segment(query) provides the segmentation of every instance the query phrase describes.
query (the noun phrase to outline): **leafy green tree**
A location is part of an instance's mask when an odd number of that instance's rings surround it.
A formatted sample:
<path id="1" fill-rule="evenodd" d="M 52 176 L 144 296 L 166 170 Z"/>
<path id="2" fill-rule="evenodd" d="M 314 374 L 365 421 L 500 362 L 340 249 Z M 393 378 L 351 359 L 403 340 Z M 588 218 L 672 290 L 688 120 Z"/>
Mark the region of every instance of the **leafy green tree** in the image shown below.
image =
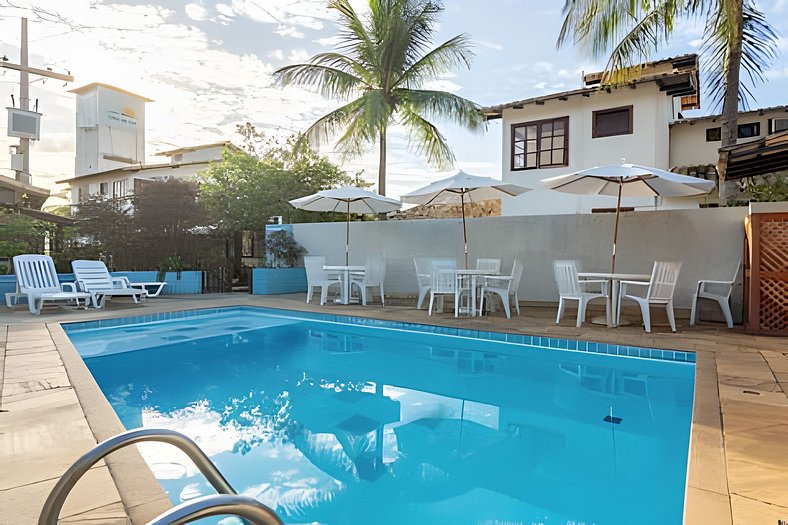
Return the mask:
<path id="1" fill-rule="evenodd" d="M 6 213 L 0 212 L 0 257 L 4 257 L 11 258 L 17 255 L 28 253 L 41 253 L 43 249 L 45 226 L 42 222 L 17 213 Z"/>
<path id="2" fill-rule="evenodd" d="M 331 220 L 332 214 L 317 214 L 295 209 L 289 204 L 289 200 L 308 195 L 324 189 L 351 183 L 351 179 L 337 166 L 311 149 L 306 142 L 291 137 L 284 146 L 270 147 L 260 158 L 241 151 L 224 149 L 222 162 L 213 163 L 198 175 L 200 186 L 200 200 L 205 206 L 213 222 L 225 231 L 263 230 L 270 217 L 282 215 L 286 222 L 307 222 L 319 220 Z"/>
<path id="3" fill-rule="evenodd" d="M 565 0 L 564 21 L 558 40 L 559 46 L 569 41 L 588 50 L 596 58 L 608 55 L 606 82 L 613 83 L 624 81 L 638 68 L 632 67 L 649 59 L 650 53 L 667 44 L 681 18 L 705 18 L 704 42 L 701 51 L 711 96 L 718 108 L 721 104 L 722 148 L 736 144 L 738 130 L 737 121 L 740 104 L 745 109 L 752 99 L 752 84 L 764 81 L 763 73 L 767 70 L 776 55 L 778 36 L 752 0 Z M 724 179 L 720 185 L 721 198 L 724 191 Z M 748 75 L 741 79 L 742 66 Z"/>
<path id="4" fill-rule="evenodd" d="M 386 191 L 386 144 L 387 130 L 392 123 L 402 124 L 408 130 L 410 145 L 433 165 L 444 166 L 454 163 L 454 155 L 445 139 L 431 120 L 436 118 L 456 123 L 471 130 L 483 130 L 484 121 L 478 106 L 469 100 L 447 92 L 422 88 L 426 83 L 459 66 L 469 67 L 472 55 L 469 36 L 461 33 L 429 51 L 436 28 L 438 15 L 444 10 L 442 4 L 435 0 L 369 0 L 370 13 L 365 18 L 358 15 L 348 0 L 331 0 L 327 6 L 337 11 L 342 29 L 338 51 L 317 54 L 306 63 L 285 66 L 273 74 L 280 85 L 294 85 L 314 89 L 326 97 L 353 100 L 319 119 L 306 130 L 305 137 L 319 144 L 341 133 L 336 147 L 347 157 L 362 155 L 372 141 L 378 140 L 379 148 L 378 192 L 384 196 Z"/>

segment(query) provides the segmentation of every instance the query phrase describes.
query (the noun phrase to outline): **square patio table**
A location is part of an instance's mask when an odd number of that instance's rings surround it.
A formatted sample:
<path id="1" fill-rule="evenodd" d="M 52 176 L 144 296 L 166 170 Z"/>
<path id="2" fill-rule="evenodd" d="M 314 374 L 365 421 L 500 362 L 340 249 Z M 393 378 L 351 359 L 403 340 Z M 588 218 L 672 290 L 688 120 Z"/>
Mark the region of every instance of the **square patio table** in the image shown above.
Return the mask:
<path id="1" fill-rule="evenodd" d="M 606 315 L 606 322 L 598 322 L 596 318 L 591 321 L 596 324 L 605 324 L 611 328 L 618 326 L 615 321 L 615 313 L 617 310 L 620 281 L 638 281 L 649 282 L 651 278 L 651 274 L 634 274 L 601 272 L 579 272 L 577 276 L 581 279 L 597 279 L 608 280 L 610 284 L 608 291 L 610 295 L 610 299 L 607 304 Z"/>
<path id="2" fill-rule="evenodd" d="M 340 265 L 327 265 L 323 266 L 323 271 L 336 272 L 342 276 L 342 292 L 340 298 L 335 302 L 339 304 L 344 304 L 346 305 L 351 303 L 350 292 L 350 273 L 364 275 L 366 270 L 366 266 Z"/>

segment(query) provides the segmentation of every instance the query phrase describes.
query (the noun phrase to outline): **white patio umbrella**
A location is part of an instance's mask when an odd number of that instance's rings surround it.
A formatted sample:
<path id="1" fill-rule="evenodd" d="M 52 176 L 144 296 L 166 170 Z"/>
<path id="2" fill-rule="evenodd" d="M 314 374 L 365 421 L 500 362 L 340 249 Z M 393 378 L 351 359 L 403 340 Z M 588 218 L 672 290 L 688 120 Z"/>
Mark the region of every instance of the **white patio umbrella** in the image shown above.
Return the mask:
<path id="1" fill-rule="evenodd" d="M 311 211 L 324 212 L 339 212 L 347 214 L 346 227 L 346 243 L 345 247 L 346 265 L 349 264 L 349 225 L 351 213 L 362 214 L 373 214 L 386 213 L 400 209 L 402 204 L 397 200 L 381 196 L 376 193 L 353 186 L 346 186 L 334 189 L 323 190 L 311 195 L 289 201 L 295 208 Z"/>
<path id="2" fill-rule="evenodd" d="M 518 195 L 531 190 L 528 188 L 503 182 L 503 181 L 487 177 L 474 176 L 459 170 L 455 174 L 445 179 L 440 180 L 401 196 L 402 202 L 421 205 L 434 204 L 461 204 L 464 246 L 465 264 L 467 269 L 468 246 L 465 211 L 464 206 L 466 202 L 482 201 Z"/>
<path id="3" fill-rule="evenodd" d="M 684 197 L 704 195 L 712 191 L 716 186 L 715 182 L 674 173 L 651 167 L 624 163 L 617 165 L 610 165 L 590 168 L 573 173 L 540 180 L 544 187 L 561 192 L 584 195 L 598 195 L 617 196 L 616 214 L 612 253 L 611 273 L 615 273 L 616 247 L 622 197 L 645 197 L 649 196 Z"/>

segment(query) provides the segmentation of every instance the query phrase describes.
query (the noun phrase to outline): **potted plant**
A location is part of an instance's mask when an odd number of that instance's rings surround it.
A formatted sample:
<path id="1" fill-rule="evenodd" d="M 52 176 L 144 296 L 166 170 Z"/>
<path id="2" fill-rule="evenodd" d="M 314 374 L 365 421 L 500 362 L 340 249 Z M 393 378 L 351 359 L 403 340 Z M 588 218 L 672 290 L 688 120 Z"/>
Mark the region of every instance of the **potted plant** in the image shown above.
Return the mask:
<path id="1" fill-rule="evenodd" d="M 262 246 L 265 250 L 264 267 L 253 269 L 252 286 L 252 293 L 265 295 L 304 292 L 307 287 L 305 268 L 297 266 L 302 256 L 306 253 L 306 249 L 296 241 L 291 231 L 286 230 L 268 231 Z"/>

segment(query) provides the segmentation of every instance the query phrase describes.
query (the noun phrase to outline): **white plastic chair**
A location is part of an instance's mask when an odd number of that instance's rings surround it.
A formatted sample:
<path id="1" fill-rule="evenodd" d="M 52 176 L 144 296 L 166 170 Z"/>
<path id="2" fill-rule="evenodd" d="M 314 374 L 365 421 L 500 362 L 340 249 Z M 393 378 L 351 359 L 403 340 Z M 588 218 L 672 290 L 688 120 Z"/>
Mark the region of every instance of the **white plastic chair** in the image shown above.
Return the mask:
<path id="1" fill-rule="evenodd" d="M 364 307 L 367 303 L 367 288 L 378 288 L 379 290 L 382 304 L 385 305 L 384 290 L 383 284 L 385 278 L 386 260 L 384 255 L 368 255 L 366 262 L 364 275 L 351 275 L 351 288 L 355 285 L 360 289 L 361 301 Z"/>
<path id="2" fill-rule="evenodd" d="M 436 260 L 431 262 L 430 281 L 430 292 L 429 315 L 432 315 L 436 296 L 439 296 L 441 308 L 443 296 L 450 295 L 454 297 L 455 313 L 455 317 L 459 315 L 460 301 L 462 292 L 470 293 L 470 289 L 464 289 L 458 286 L 457 267 L 456 261 L 452 260 Z"/>
<path id="3" fill-rule="evenodd" d="M 673 297 L 681 266 L 681 262 L 661 262 L 657 261 L 654 265 L 649 282 L 631 281 L 621 281 L 616 316 L 616 323 L 620 321 L 621 304 L 623 299 L 630 299 L 636 301 L 640 307 L 646 332 L 651 332 L 650 311 L 650 305 L 665 305 L 669 322 L 672 331 L 676 332 L 675 318 L 673 308 Z M 647 287 L 645 296 L 632 294 L 627 292 L 628 287 Z"/>
<path id="4" fill-rule="evenodd" d="M 77 291 L 76 283 L 60 283 L 57 274 L 52 258 L 46 255 L 28 254 L 13 257 L 13 264 L 17 281 L 17 292 L 6 293 L 6 305 L 12 308 L 19 297 L 26 297 L 30 314 L 39 315 L 45 301 L 74 301 L 79 305 L 79 300 L 84 299 L 86 304 L 91 300 L 91 294 Z"/>
<path id="5" fill-rule="evenodd" d="M 698 281 L 695 293 L 693 297 L 690 320 L 690 325 L 694 325 L 698 314 L 697 303 L 700 298 L 715 300 L 719 305 L 725 318 L 728 329 L 733 327 L 733 323 L 730 305 L 730 298 L 742 264 L 740 260 L 731 280 L 729 281 L 703 280 Z"/>
<path id="6" fill-rule="evenodd" d="M 95 308 L 100 309 L 104 307 L 107 298 L 118 297 L 131 297 L 134 303 L 139 303 L 147 297 L 147 291 L 131 287 L 129 281 L 126 277 L 112 277 L 109 272 L 104 262 L 92 260 L 76 260 L 71 263 L 76 282 L 81 290 L 90 294 Z"/>
<path id="7" fill-rule="evenodd" d="M 421 309 L 423 302 L 430 290 L 430 275 L 429 271 L 430 263 L 429 259 L 413 257 L 416 274 L 418 287 L 418 294 L 417 309 Z"/>
<path id="8" fill-rule="evenodd" d="M 580 280 L 578 276 L 577 263 L 573 260 L 556 260 L 553 264 L 555 277 L 559 293 L 559 305 L 555 324 L 559 324 L 565 310 L 565 301 L 578 301 L 578 307 L 576 327 L 580 327 L 585 320 L 587 306 L 590 301 L 601 298 L 605 299 L 606 307 L 609 302 L 608 280 Z M 591 284 L 600 286 L 600 291 L 588 291 L 587 286 Z"/>
<path id="9" fill-rule="evenodd" d="M 307 279 L 307 284 L 308 288 L 307 292 L 306 303 L 310 303 L 315 288 L 321 288 L 320 305 L 325 305 L 329 288 L 334 285 L 342 286 L 342 280 L 338 274 L 329 274 L 323 268 L 325 265 L 325 256 L 304 256 L 304 262 Z"/>
<path id="10" fill-rule="evenodd" d="M 518 290 L 524 267 L 520 261 L 515 260 L 513 264 L 512 273 L 510 276 L 487 276 L 481 290 L 481 301 L 479 310 L 481 315 L 484 309 L 484 302 L 486 294 L 495 294 L 499 296 L 503 304 L 507 318 L 511 319 L 510 301 L 513 296 L 514 303 L 518 317 L 520 313 Z M 498 270 L 500 267 L 500 261 L 498 261 Z"/>
<path id="11" fill-rule="evenodd" d="M 491 274 L 498 274 L 500 271 L 501 263 L 501 259 L 477 259 L 476 264 L 476 270 L 485 271 Z"/>

